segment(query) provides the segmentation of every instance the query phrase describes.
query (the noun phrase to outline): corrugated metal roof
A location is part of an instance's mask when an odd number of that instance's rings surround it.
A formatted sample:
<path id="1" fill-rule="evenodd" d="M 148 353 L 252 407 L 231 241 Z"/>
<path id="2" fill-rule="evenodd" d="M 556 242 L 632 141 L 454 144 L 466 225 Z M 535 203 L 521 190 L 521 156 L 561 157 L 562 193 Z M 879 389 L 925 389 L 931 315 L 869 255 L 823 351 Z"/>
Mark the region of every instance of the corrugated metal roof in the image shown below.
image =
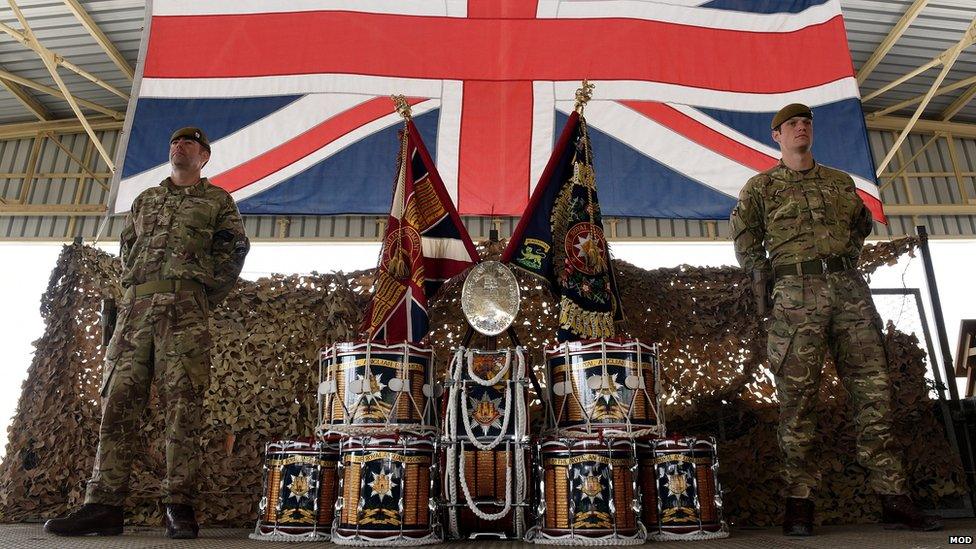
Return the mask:
<path id="1" fill-rule="evenodd" d="M 923 65 L 958 43 L 964 36 L 976 15 L 976 0 L 931 0 L 861 86 L 863 97 Z M 859 69 L 873 53 L 912 4 L 912 0 L 841 0 L 854 68 Z M 864 111 L 868 113 L 926 93 L 942 68 L 936 66 L 863 105 Z M 971 46 L 962 52 L 943 82 L 943 86 L 973 76 L 976 72 L 976 46 Z M 939 120 L 939 114 L 968 88 L 963 88 L 933 99 L 924 112 L 923 118 Z M 976 122 L 976 105 L 971 103 L 952 120 L 963 122 Z M 914 111 L 914 105 L 892 114 L 909 117 Z"/>
<path id="2" fill-rule="evenodd" d="M 130 92 L 131 82 L 115 65 L 62 1 L 45 0 L 17 2 L 27 21 L 41 44 L 126 94 Z M 131 65 L 135 66 L 140 43 L 146 2 L 138 0 L 87 0 L 80 3 Z M 58 87 L 37 54 L 5 34 L 0 34 L 0 69 L 54 88 Z M 125 100 L 65 68 L 59 68 L 59 74 L 73 95 L 123 113 L 128 105 Z M 31 121 L 38 120 L 14 97 L 4 89 L 0 94 L 0 123 Z M 68 118 L 74 116 L 66 101 L 36 90 L 27 90 L 56 118 Z M 0 8 L 0 21 L 18 30 L 23 29 L 9 6 L 4 3 Z M 98 114 L 87 109 L 85 113 Z"/>

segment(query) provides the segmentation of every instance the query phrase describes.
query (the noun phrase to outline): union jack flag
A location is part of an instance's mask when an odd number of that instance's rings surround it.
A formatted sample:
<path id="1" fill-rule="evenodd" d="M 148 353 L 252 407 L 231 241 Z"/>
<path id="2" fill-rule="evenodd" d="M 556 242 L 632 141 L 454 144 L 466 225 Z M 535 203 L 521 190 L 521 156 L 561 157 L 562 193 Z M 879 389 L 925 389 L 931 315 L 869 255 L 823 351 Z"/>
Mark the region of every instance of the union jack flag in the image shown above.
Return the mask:
<path id="1" fill-rule="evenodd" d="M 573 109 L 574 91 L 584 77 L 596 84 L 596 95 L 587 108 L 604 215 L 726 220 L 746 179 L 776 162 L 780 154 L 768 131 L 772 115 L 783 105 L 797 101 L 813 107 L 817 130 L 813 153 L 818 161 L 849 172 L 876 219 L 884 218 L 838 0 L 232 0 L 154 0 L 147 12 L 143 48 L 118 160 L 122 167 L 114 185 L 113 212 L 125 212 L 139 192 L 168 176 L 167 141 L 172 130 L 187 125 L 201 126 L 212 139 L 213 155 L 204 175 L 233 194 L 242 212 L 256 214 L 379 214 L 385 211 L 399 119 L 387 106 L 390 93 L 404 93 L 412 99 L 416 126 L 431 148 L 447 190 L 462 215 L 520 215 L 552 152 L 555 136 Z"/>

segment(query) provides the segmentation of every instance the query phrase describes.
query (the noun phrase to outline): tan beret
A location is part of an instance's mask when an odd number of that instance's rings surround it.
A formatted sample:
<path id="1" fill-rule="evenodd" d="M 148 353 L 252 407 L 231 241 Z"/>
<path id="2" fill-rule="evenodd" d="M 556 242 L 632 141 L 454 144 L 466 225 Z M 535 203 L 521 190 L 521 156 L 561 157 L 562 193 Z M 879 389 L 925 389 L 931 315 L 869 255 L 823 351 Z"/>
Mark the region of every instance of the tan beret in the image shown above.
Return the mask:
<path id="1" fill-rule="evenodd" d="M 181 137 L 196 141 L 209 152 L 211 150 L 209 141 L 206 135 L 200 128 L 194 127 L 185 127 L 175 131 L 172 135 L 170 142 L 172 142 Z"/>
<path id="2" fill-rule="evenodd" d="M 808 106 L 798 103 L 794 103 L 786 106 L 779 110 L 773 118 L 771 125 L 771 130 L 775 130 L 779 128 L 780 125 L 791 118 L 798 116 L 801 116 L 812 119 L 813 115 L 811 110 Z"/>

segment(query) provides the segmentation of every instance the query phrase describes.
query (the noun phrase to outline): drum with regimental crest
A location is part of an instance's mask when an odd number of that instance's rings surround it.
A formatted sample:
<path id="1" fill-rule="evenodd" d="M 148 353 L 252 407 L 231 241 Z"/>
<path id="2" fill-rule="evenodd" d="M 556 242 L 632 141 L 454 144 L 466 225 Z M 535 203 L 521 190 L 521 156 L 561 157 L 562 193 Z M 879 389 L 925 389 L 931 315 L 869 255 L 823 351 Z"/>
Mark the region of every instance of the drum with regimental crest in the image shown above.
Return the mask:
<path id="1" fill-rule="evenodd" d="M 341 449 L 340 484 L 341 495 L 336 506 L 337 516 L 331 539 L 333 543 L 345 545 L 422 545 L 442 542 L 443 537 L 436 513 L 432 490 L 437 481 L 437 467 L 434 461 L 435 445 L 432 438 L 418 437 L 351 437 L 343 440 Z"/>
<path id="2" fill-rule="evenodd" d="M 432 352 L 430 348 L 407 343 L 390 344 L 370 341 L 337 343 L 320 353 L 318 397 L 319 433 L 334 432 L 350 435 L 377 433 L 389 434 L 404 431 L 434 432 L 436 423 L 435 402 L 431 397 L 436 392 L 433 384 Z"/>
<path id="3" fill-rule="evenodd" d="M 601 340 L 568 341 L 546 350 L 554 418 L 557 429 L 568 436 L 586 436 L 599 434 L 637 438 L 664 434 L 664 423 L 659 404 L 659 373 L 657 349 L 635 340 Z"/>
<path id="4" fill-rule="evenodd" d="M 542 442 L 539 449 L 541 466 L 537 468 L 541 499 L 538 511 L 539 522 L 527 534 L 526 539 L 535 543 L 563 545 L 627 545 L 644 543 L 646 532 L 638 517 L 639 502 L 636 497 L 636 465 L 634 445 L 630 440 L 561 439 Z"/>
<path id="5" fill-rule="evenodd" d="M 728 537 L 728 530 L 722 516 L 722 495 L 717 473 L 718 463 L 715 439 L 680 438 L 654 440 L 638 443 L 637 449 L 642 505 L 642 517 L 651 539 L 658 540 L 696 540 Z"/>
<path id="6" fill-rule="evenodd" d="M 276 541 L 321 541 L 329 539 L 334 516 L 334 507 L 337 497 L 337 466 L 339 459 L 339 442 L 336 438 L 322 441 L 303 440 L 270 442 L 266 445 L 265 456 L 263 490 L 258 507 L 258 519 L 254 532 L 249 536 L 253 539 Z"/>
<path id="7" fill-rule="evenodd" d="M 491 351 L 460 348 L 456 350 L 449 369 L 447 394 L 444 400 L 444 429 L 442 458 L 445 472 L 442 504 L 446 509 L 446 532 L 452 539 L 521 539 L 525 535 L 531 490 L 529 479 L 531 450 L 528 434 L 528 392 L 526 387 L 524 350 L 520 347 Z"/>

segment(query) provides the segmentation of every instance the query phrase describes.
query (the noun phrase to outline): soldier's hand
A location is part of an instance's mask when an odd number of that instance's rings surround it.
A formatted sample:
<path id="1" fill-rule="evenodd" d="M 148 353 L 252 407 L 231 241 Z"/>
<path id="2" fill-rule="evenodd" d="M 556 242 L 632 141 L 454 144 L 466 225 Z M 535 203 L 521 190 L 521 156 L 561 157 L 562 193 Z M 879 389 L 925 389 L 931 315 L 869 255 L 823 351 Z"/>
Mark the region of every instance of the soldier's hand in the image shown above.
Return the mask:
<path id="1" fill-rule="evenodd" d="M 772 298 L 771 294 L 772 286 L 772 277 L 768 271 L 760 270 L 756 270 L 752 272 L 752 288 L 757 312 L 760 316 L 764 317 L 768 315 L 772 308 Z"/>

